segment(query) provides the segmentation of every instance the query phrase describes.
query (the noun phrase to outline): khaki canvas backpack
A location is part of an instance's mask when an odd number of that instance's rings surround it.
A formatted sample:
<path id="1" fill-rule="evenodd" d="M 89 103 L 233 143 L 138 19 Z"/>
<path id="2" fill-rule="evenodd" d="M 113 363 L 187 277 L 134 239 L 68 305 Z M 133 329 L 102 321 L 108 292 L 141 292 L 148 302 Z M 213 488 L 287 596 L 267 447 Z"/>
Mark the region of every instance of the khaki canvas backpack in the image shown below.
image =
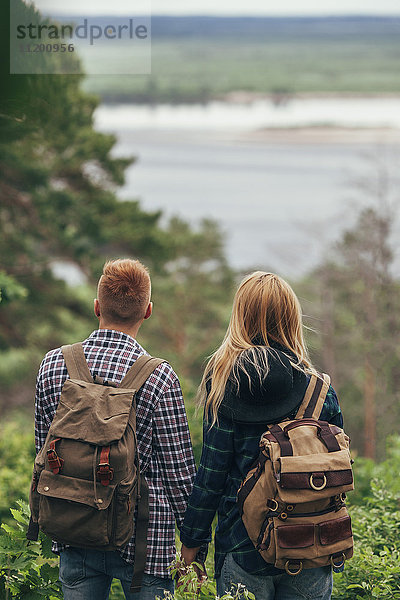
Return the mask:
<path id="1" fill-rule="evenodd" d="M 37 539 L 39 529 L 55 541 L 71 546 L 109 551 L 124 548 L 134 533 L 134 512 L 138 500 L 138 510 L 135 543 L 135 568 L 131 591 L 139 590 L 146 560 L 148 513 L 148 488 L 144 477 L 140 477 L 136 435 L 136 409 L 135 394 L 162 360 L 148 356 L 139 356 L 118 387 L 96 376 L 93 380 L 86 361 L 81 343 L 61 348 L 69 375 L 64 384 L 58 406 L 44 445 L 36 457 L 30 493 L 31 523 L 27 535 L 28 539 Z"/>
<path id="2" fill-rule="evenodd" d="M 340 569 L 353 553 L 353 543 L 351 521 L 345 503 L 346 493 L 354 488 L 348 437 L 341 428 L 319 420 L 330 382 L 329 376 L 325 375 L 319 377 L 312 375 L 304 399 L 294 419 L 268 426 L 260 441 L 260 455 L 240 487 L 237 498 L 239 511 L 250 538 L 264 560 L 291 575 L 296 575 L 304 569 L 330 565 Z"/>

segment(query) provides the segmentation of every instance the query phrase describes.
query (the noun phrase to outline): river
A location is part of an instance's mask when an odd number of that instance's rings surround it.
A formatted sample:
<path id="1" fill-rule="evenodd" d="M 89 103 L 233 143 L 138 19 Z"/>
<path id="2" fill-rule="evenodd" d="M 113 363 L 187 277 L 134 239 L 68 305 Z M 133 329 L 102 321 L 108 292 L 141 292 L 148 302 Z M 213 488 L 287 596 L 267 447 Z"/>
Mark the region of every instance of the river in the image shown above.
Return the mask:
<path id="1" fill-rule="evenodd" d="M 195 225 L 204 217 L 217 220 L 225 236 L 227 256 L 231 264 L 238 269 L 258 268 L 275 270 L 290 278 L 302 274 L 316 264 L 324 254 L 330 252 L 331 245 L 354 220 L 362 200 L 351 182 L 358 177 L 367 177 L 371 172 L 371 165 L 364 155 L 385 154 L 390 158 L 400 152 L 400 98 L 306 98 L 294 100 L 283 106 L 276 106 L 266 99 L 249 104 L 215 102 L 207 106 L 168 106 L 102 105 L 96 111 L 96 127 L 117 136 L 116 155 L 135 155 L 139 160 L 127 170 L 126 184 L 119 192 L 121 198 L 139 199 L 145 210 L 162 210 L 165 219 L 177 214 Z"/>

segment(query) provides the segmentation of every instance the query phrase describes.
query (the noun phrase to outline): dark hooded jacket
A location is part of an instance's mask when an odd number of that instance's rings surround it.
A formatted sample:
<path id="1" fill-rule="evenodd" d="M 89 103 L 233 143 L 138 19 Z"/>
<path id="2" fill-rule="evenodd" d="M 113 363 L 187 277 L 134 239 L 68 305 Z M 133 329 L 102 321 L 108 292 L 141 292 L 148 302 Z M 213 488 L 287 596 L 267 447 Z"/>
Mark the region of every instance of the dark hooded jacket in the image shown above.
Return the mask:
<path id="1" fill-rule="evenodd" d="M 218 423 L 212 426 L 205 419 L 203 429 L 203 445 L 200 463 L 180 534 L 181 542 L 190 548 L 195 548 L 211 541 L 211 526 L 216 513 L 218 517 L 218 521 L 215 533 L 215 576 L 219 577 L 226 553 L 233 553 L 235 561 L 248 572 L 259 575 L 273 575 L 282 573 L 272 565 L 268 565 L 257 552 L 248 536 L 238 511 L 236 501 L 237 490 L 259 453 L 259 440 L 269 423 L 268 412 L 264 413 L 265 419 L 258 423 L 246 423 L 237 420 L 231 410 L 225 410 L 224 403 L 233 406 L 235 402 L 247 403 L 251 404 L 255 397 L 259 404 L 270 405 L 271 400 L 266 380 L 261 383 L 255 367 L 248 365 L 251 383 L 245 373 L 239 373 L 239 390 L 233 382 L 228 380 L 223 403 L 219 413 Z M 343 424 L 340 406 L 335 392 L 331 385 L 327 395 L 320 418 L 342 428 Z M 280 420 L 286 417 L 295 417 L 297 406 L 288 406 L 287 412 L 280 416 Z M 282 385 L 287 384 L 282 378 Z"/>

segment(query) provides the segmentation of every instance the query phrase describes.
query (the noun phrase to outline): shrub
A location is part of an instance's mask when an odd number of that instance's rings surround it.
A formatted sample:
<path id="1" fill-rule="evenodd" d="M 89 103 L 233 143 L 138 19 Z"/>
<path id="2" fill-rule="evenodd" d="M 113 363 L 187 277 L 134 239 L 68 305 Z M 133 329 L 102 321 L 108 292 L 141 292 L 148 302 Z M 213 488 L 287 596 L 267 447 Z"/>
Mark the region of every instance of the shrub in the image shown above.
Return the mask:
<path id="1" fill-rule="evenodd" d="M 400 497 L 400 479 L 398 475 L 400 468 L 400 436 L 396 435 L 387 437 L 386 444 L 386 458 L 383 462 L 377 463 L 370 459 L 358 457 L 354 466 L 355 484 L 355 490 L 351 495 L 350 500 L 352 505 L 358 505 L 365 506 L 366 500 L 372 496 L 372 482 L 375 480 L 381 480 L 386 489 Z"/>
<path id="2" fill-rule="evenodd" d="M 10 509 L 14 520 L 11 525 L 1 524 L 0 541 L 0 598 L 14 598 L 20 600 L 53 600 L 62 599 L 61 587 L 58 581 L 58 562 L 51 550 L 51 541 L 42 534 L 37 542 L 31 542 L 26 539 L 26 532 L 29 521 L 29 508 L 26 502 L 18 501 L 19 509 Z"/>
<path id="3" fill-rule="evenodd" d="M 364 506 L 352 506 L 351 511 L 355 544 L 355 551 L 353 559 L 347 563 L 345 571 L 341 574 L 335 575 L 335 584 L 333 600 L 386 599 L 395 599 L 400 597 L 400 509 L 398 496 L 392 492 L 388 491 L 385 480 L 381 479 L 371 482 L 371 496 Z"/>
<path id="4" fill-rule="evenodd" d="M 216 584 L 214 580 L 208 577 L 199 584 L 198 578 L 193 565 L 189 567 L 185 567 L 182 573 L 182 566 L 177 562 L 172 568 L 172 576 L 176 577 L 178 570 L 180 575 L 179 580 L 180 584 L 175 590 L 174 595 L 169 592 L 165 592 L 163 600 L 215 600 L 216 597 L 220 600 L 255 600 L 255 596 L 246 589 L 244 585 L 238 584 L 229 590 L 222 596 L 217 596 Z"/>
<path id="5" fill-rule="evenodd" d="M 27 500 L 32 473 L 35 454 L 34 441 L 34 436 L 32 419 L 28 419 L 25 415 L 19 413 L 13 415 L 13 419 L 8 420 L 2 423 L 0 427 L 0 522 L 10 520 L 10 507 L 13 506 L 17 499 L 23 497 Z"/>

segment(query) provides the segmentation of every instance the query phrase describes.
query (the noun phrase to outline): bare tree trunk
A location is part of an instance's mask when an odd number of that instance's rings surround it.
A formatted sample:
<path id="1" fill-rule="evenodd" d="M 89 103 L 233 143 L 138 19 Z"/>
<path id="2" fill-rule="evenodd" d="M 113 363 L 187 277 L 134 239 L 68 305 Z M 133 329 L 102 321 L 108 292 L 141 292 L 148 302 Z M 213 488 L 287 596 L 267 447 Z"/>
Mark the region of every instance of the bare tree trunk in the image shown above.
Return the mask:
<path id="1" fill-rule="evenodd" d="M 369 356 L 365 356 L 365 361 L 364 395 L 365 420 L 364 423 L 364 453 L 365 457 L 375 460 L 376 456 L 376 412 L 375 395 L 376 389 L 375 380 L 375 376 Z"/>
<path id="2" fill-rule="evenodd" d="M 333 296 L 332 291 L 327 284 L 324 284 L 322 292 L 322 304 L 323 308 L 322 323 L 323 339 L 322 358 L 324 371 L 330 375 L 332 381 L 336 382 L 336 371 L 335 348 L 335 334 L 333 312 L 334 308 L 333 303 Z"/>

